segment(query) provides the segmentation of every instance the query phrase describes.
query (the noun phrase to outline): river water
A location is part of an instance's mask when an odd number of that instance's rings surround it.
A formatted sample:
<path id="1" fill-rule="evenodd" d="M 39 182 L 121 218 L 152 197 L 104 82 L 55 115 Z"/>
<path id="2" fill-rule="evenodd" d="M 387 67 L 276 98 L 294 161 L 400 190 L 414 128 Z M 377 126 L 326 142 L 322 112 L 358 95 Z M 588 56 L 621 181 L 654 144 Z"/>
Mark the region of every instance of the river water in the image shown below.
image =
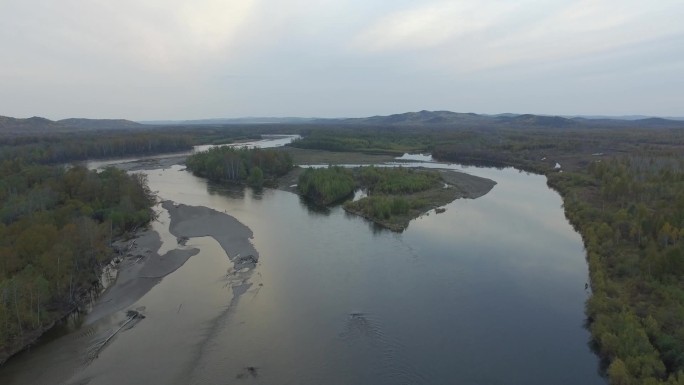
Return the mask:
<path id="1" fill-rule="evenodd" d="M 312 209 L 295 194 L 269 189 L 258 191 L 214 185 L 178 167 L 145 171 L 151 188 L 163 199 L 194 206 L 204 206 L 232 215 L 254 232 L 253 243 L 261 256 L 248 289 L 237 301 L 226 287 L 227 256 L 213 238 L 192 238 L 187 246 L 200 248 L 200 252 L 131 307 L 145 309 L 146 318 L 115 340 L 96 360 L 74 368 L 65 383 L 92 384 L 541 384 L 606 384 L 598 372 L 598 360 L 588 347 L 589 333 L 583 328 L 587 270 L 582 241 L 564 217 L 561 198 L 546 186 L 545 177 L 507 169 L 477 168 L 423 162 L 422 166 L 454 168 L 495 180 L 498 184 L 486 195 L 476 200 L 457 200 L 446 206 L 445 214 L 430 213 L 411 222 L 407 230 L 399 234 L 380 229 L 364 219 L 346 214 L 339 206 L 325 211 Z M 9 362 L 0 372 L 1 384 L 21 383 L 20 371 L 43 366 L 47 355 L 79 354 L 56 344 L 68 345 L 62 338 Z M 66 364 L 67 357 L 46 365 Z"/>

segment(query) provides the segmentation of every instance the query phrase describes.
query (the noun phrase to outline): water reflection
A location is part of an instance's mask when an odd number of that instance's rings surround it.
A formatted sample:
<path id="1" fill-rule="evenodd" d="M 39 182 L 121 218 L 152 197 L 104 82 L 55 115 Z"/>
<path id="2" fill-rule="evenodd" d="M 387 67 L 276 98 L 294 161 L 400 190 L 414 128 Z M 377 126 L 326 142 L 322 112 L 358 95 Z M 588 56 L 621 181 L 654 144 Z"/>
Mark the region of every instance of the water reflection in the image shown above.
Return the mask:
<path id="1" fill-rule="evenodd" d="M 309 200 L 303 196 L 299 196 L 299 202 L 301 207 L 307 210 L 308 213 L 312 216 L 321 216 L 325 217 L 330 215 L 332 211 L 336 208 L 334 207 L 320 206 L 313 203 Z"/>
<path id="2" fill-rule="evenodd" d="M 244 186 L 233 184 L 224 184 L 213 182 L 207 182 L 207 190 L 210 195 L 220 195 L 234 199 L 241 199 L 245 197 L 246 186 Z"/>

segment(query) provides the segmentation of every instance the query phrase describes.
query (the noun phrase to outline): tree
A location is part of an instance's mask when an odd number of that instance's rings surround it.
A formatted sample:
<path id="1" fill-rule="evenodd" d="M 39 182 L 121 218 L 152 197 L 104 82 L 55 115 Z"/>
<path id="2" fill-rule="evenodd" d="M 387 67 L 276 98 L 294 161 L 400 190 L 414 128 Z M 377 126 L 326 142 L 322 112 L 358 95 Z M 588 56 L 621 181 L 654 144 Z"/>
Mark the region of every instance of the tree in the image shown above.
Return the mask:
<path id="1" fill-rule="evenodd" d="M 253 187 L 260 188 L 263 186 L 264 182 L 263 172 L 260 167 L 256 166 L 254 166 L 250 171 L 249 177 L 247 179 L 247 184 Z"/>
<path id="2" fill-rule="evenodd" d="M 631 375 L 629 373 L 624 363 L 621 359 L 617 358 L 610 365 L 608 369 L 608 374 L 611 380 L 611 385 L 629 385 L 633 384 Z"/>

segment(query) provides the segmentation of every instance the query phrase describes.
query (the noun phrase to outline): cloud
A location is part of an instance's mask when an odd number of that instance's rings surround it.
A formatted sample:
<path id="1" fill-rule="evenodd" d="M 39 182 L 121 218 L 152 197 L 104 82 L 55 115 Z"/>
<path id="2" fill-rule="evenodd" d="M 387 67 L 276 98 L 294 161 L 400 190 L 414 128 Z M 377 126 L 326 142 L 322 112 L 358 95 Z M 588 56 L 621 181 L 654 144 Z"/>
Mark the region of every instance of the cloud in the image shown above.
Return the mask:
<path id="1" fill-rule="evenodd" d="M 360 33 L 353 41 L 353 46 L 373 52 L 399 50 L 403 51 L 436 47 L 454 40 L 483 31 L 495 24 L 509 11 L 515 7 L 509 2 L 491 1 L 461 2 L 442 2 L 430 3 L 404 10 L 400 10 L 383 17 Z"/>
<path id="2" fill-rule="evenodd" d="M 470 72 L 521 64 L 554 62 L 614 51 L 624 47 L 684 33 L 684 27 L 676 15 L 684 14 L 684 4 L 680 1 L 660 1 L 647 4 L 639 0 L 600 0 L 560 1 L 552 4 L 547 1 L 533 0 L 511 1 L 484 0 L 476 2 L 456 1 L 435 1 L 396 11 L 377 20 L 359 33 L 352 41 L 351 46 L 358 51 L 370 55 L 405 55 L 413 53 L 429 57 L 431 68 L 447 68 L 451 71 Z"/>
<path id="3" fill-rule="evenodd" d="M 619 111 L 636 114 L 635 108 L 672 115 L 682 114 L 675 97 L 680 94 L 684 57 L 684 24 L 679 20 L 684 11 L 682 0 L 477 0 L 323 0 L 315 1 L 295 0 L 0 0 L 0 83 L 0 114 L 28 116 L 41 114 L 54 117 L 85 116 L 125 116 L 131 118 L 155 118 L 257 115 L 355 116 L 433 108 L 488 112 L 562 112 L 555 105 L 577 112 Z M 589 85 L 600 85 L 600 100 L 614 100 L 610 106 L 596 103 L 585 95 Z M 648 93 L 640 92 L 644 84 L 650 84 Z"/>
<path id="4" fill-rule="evenodd" d="M 114 60 L 121 65 L 144 68 L 155 71 L 171 71 L 179 69 L 203 56 L 213 54 L 230 48 L 240 35 L 240 29 L 249 21 L 256 4 L 256 0 L 236 0 L 232 1 L 210 0 L 193 2 L 160 0 L 137 1 L 133 0 L 106 1 L 102 0 L 85 1 L 75 0 L 62 0 L 58 2 L 42 1 L 38 2 L 10 0 L 3 5 L 5 17 L 0 16 L 4 25 L 3 32 L 12 33 L 20 41 L 13 41 L 12 45 L 21 45 L 43 55 L 49 55 L 54 59 L 78 60 L 77 56 L 86 59 Z"/>

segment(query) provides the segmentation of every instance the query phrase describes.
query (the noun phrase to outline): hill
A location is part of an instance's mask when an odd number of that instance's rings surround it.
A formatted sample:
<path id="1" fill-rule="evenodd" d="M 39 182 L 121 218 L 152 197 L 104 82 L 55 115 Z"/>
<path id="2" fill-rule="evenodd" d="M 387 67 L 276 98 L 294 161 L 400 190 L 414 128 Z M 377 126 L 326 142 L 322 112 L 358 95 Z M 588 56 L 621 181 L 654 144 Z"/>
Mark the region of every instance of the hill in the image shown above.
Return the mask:
<path id="1" fill-rule="evenodd" d="M 60 130 L 65 128 L 58 123 L 41 117 L 34 117 L 23 119 L 14 118 L 10 117 L 0 116 L 0 132 L 26 132 L 51 131 Z"/>
<path id="2" fill-rule="evenodd" d="M 207 119 L 185 120 L 162 120 L 140 121 L 139 123 L 146 125 L 165 126 L 212 126 L 235 125 L 248 125 L 271 124 L 290 124 L 309 123 L 317 119 L 314 118 L 285 117 L 245 117 L 241 118 L 223 118 Z"/>
<path id="3" fill-rule="evenodd" d="M 579 128 L 640 128 L 677 129 L 684 128 L 684 121 L 666 118 L 633 116 L 634 119 L 578 116 L 576 117 L 505 113 L 494 115 L 445 111 L 431 111 L 424 110 L 416 112 L 408 112 L 383 116 L 375 116 L 360 118 L 333 118 L 323 119 L 288 117 L 277 117 L 191 120 L 181 121 L 153 121 L 137 122 L 121 119 L 82 119 L 76 118 L 54 121 L 40 117 L 22 119 L 0 116 L 0 133 L 28 133 L 119 130 L 129 130 L 175 126 L 189 128 L 265 125 L 298 128 L 315 125 L 330 126 L 362 126 L 466 128 L 514 128 L 518 129 L 535 128 L 556 129 Z"/>
<path id="4" fill-rule="evenodd" d="M 630 120 L 615 118 L 604 118 L 570 117 L 527 114 L 517 114 L 507 113 L 495 115 L 490 115 L 470 113 L 459 113 L 448 111 L 429 111 L 423 110 L 416 112 L 409 112 L 384 116 L 375 116 L 363 118 L 333 119 L 320 119 L 311 122 L 319 124 L 331 124 L 381 126 L 419 126 L 434 127 L 445 126 L 475 128 L 479 127 L 544 128 L 553 128 L 560 129 L 577 127 L 594 128 L 613 128 L 617 127 L 634 128 L 684 128 L 684 121 L 661 118 L 646 118 Z"/>
<path id="5" fill-rule="evenodd" d="M 29 133 L 33 134 L 38 133 L 49 133 L 70 132 L 74 131 L 132 129 L 139 128 L 144 126 L 138 123 L 132 121 L 120 119 L 78 119 L 74 118 L 55 121 L 40 117 L 22 118 L 17 118 L 0 116 L 0 132 L 18 134 Z"/>
<path id="6" fill-rule="evenodd" d="M 130 129 L 143 127 L 143 125 L 129 120 L 121 119 L 94 119 L 73 118 L 56 121 L 60 124 L 70 128 L 89 129 L 101 130 L 122 129 Z"/>

